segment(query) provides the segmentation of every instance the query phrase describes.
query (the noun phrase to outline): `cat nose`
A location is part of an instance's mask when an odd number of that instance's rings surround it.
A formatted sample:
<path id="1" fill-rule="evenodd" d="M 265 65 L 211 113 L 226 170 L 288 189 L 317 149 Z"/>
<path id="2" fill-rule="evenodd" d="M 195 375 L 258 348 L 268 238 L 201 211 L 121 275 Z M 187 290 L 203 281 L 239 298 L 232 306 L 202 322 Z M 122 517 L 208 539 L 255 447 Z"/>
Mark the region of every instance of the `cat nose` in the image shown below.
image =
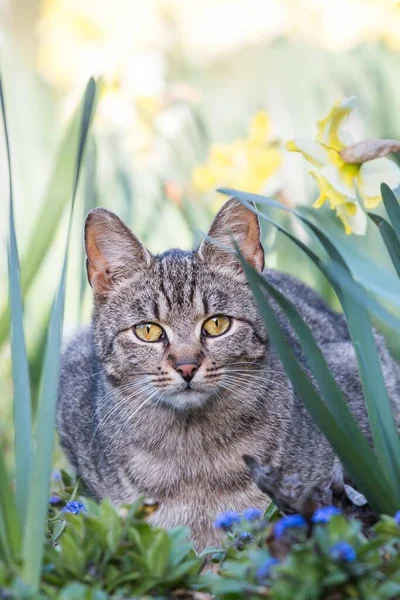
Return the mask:
<path id="1" fill-rule="evenodd" d="M 198 364 L 194 362 L 190 362 L 186 363 L 178 363 L 175 367 L 176 371 L 178 371 L 186 382 L 190 382 L 193 378 L 195 373 L 198 368 Z"/>

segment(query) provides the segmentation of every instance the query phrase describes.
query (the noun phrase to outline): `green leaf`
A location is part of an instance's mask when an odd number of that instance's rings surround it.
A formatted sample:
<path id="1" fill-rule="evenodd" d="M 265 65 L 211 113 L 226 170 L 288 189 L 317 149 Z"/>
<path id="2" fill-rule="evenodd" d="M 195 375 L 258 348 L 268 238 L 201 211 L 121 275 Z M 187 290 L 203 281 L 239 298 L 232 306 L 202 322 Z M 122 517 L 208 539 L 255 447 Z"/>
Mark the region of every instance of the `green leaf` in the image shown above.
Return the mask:
<path id="1" fill-rule="evenodd" d="M 375 299 L 368 296 L 363 288 L 359 283 L 348 277 L 348 272 L 340 265 L 332 261 L 331 261 L 324 265 L 324 270 L 329 277 L 329 279 L 351 296 L 355 302 L 360 304 L 365 309 L 371 313 L 394 330 L 400 333 L 400 320 L 394 316 L 388 311 L 377 301 Z"/>
<path id="2" fill-rule="evenodd" d="M 376 453 L 384 473 L 388 474 L 390 478 L 390 483 L 398 504 L 400 504 L 400 444 L 382 371 L 371 324 L 368 313 L 348 294 L 332 280 L 331 281 L 346 315 L 349 329 L 358 364 Z M 346 263 L 335 246 L 322 230 L 308 219 L 299 213 L 261 196 L 240 192 L 230 189 L 224 189 L 220 192 L 236 197 L 262 218 L 266 217 L 250 204 L 255 201 L 281 208 L 294 214 L 313 231 L 332 260 L 342 266 L 348 280 L 354 281 Z M 329 272 L 325 269 L 326 264 L 319 258 L 313 258 L 312 254 L 307 248 L 306 252 L 329 279 Z M 292 236 L 291 237 L 302 249 L 305 245 Z"/>
<path id="3" fill-rule="evenodd" d="M 16 474 L 16 503 L 20 525 L 24 526 L 32 463 L 31 408 L 31 399 L 28 363 L 24 333 L 22 296 L 20 282 L 19 262 L 14 220 L 13 187 L 10 148 L 4 94 L 2 81 L 0 76 L 0 99 L 5 138 L 9 180 L 9 232 L 8 255 L 9 287 L 11 322 L 11 347 L 13 387 L 14 439 Z"/>
<path id="4" fill-rule="evenodd" d="M 381 187 L 381 193 L 384 204 L 388 215 L 394 230 L 400 240 L 400 208 L 399 203 L 394 193 L 388 185 L 382 182 Z"/>
<path id="5" fill-rule="evenodd" d="M 15 500 L 10 483 L 7 472 L 2 450 L 0 449 L 0 548 L 6 561 L 10 564 L 12 560 L 19 557 L 21 548 L 21 536 L 19 520 L 15 504 Z"/>
<path id="6" fill-rule="evenodd" d="M 352 478 L 367 497 L 376 511 L 395 510 L 396 502 L 388 491 L 384 472 L 380 471 L 375 459 L 361 433 L 356 426 L 353 417 L 349 412 L 344 401 L 308 328 L 294 307 L 274 288 L 257 273 L 238 252 L 239 258 L 244 269 L 269 335 L 272 341 L 297 394 L 302 401 L 320 429 L 326 437 Z M 261 286 L 268 290 L 280 304 L 289 318 L 303 348 L 307 353 L 307 358 L 320 386 L 325 393 L 325 404 L 310 381 L 285 337 L 285 335 L 267 298 L 261 291 Z"/>
<path id="7" fill-rule="evenodd" d="M 369 212 L 368 214 L 372 221 L 377 225 L 397 273 L 400 278 L 400 243 L 399 238 L 394 230 L 390 224 L 383 218 L 379 215 Z"/>
<path id="8" fill-rule="evenodd" d="M 43 200 L 24 253 L 21 259 L 21 286 L 24 297 L 30 287 L 47 253 L 56 233 L 64 212 L 70 199 L 71 189 L 74 184 L 76 161 L 76 140 L 79 134 L 80 122 L 80 107 L 77 107 L 67 127 L 63 138 L 58 150 L 53 169 Z M 0 345 L 6 341 L 9 329 L 10 315 L 9 308 L 5 307 L 0 310 Z"/>
<path id="9" fill-rule="evenodd" d="M 51 314 L 49 332 L 44 362 L 41 395 L 38 410 L 36 438 L 36 453 L 34 458 L 33 473 L 29 498 L 26 527 L 25 531 L 23 553 L 24 564 L 22 573 L 25 582 L 37 591 L 39 584 L 41 563 L 42 559 L 47 509 L 47 497 L 50 484 L 55 420 L 58 391 L 58 378 L 60 363 L 60 353 L 64 306 L 68 250 L 72 221 L 72 217 L 85 145 L 92 117 L 96 90 L 94 79 L 90 79 L 85 92 L 77 155 L 75 177 L 73 187 L 70 217 L 66 243 L 65 255 L 58 289 Z"/>
<path id="10" fill-rule="evenodd" d="M 156 535 L 152 545 L 147 552 L 146 559 L 150 573 L 156 578 L 160 578 L 164 576 L 169 563 L 169 557 L 171 549 L 171 542 L 167 532 L 163 530 L 159 530 Z"/>

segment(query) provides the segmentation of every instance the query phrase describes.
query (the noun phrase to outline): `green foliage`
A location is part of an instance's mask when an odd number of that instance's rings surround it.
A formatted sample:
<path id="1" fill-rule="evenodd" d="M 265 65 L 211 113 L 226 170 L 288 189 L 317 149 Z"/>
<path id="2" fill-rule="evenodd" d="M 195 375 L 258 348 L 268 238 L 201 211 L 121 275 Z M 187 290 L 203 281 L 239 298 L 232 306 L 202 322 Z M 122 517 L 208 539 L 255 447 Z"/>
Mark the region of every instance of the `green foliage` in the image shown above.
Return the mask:
<path id="1" fill-rule="evenodd" d="M 0 100 L 6 143 L 10 187 L 10 227 L 8 253 L 9 265 L 11 317 L 11 340 L 13 371 L 14 405 L 15 456 L 17 483 L 14 495 L 0 447 L 0 558 L 10 565 L 19 565 L 22 559 L 22 580 L 35 592 L 39 587 L 45 532 L 47 501 L 51 472 L 62 330 L 63 322 L 67 259 L 72 217 L 86 141 L 91 121 L 96 89 L 94 80 L 89 81 L 85 93 L 78 140 L 75 173 L 73 182 L 70 221 L 66 243 L 65 255 L 59 284 L 51 313 L 42 377 L 41 393 L 35 437 L 32 433 L 29 380 L 23 321 L 22 292 L 14 218 L 12 176 L 7 123 L 3 89 L 0 79 Z"/>
<path id="2" fill-rule="evenodd" d="M 372 454 L 354 419 L 347 409 L 345 402 L 308 327 L 294 306 L 248 265 L 239 252 L 240 258 L 267 329 L 296 392 L 308 410 L 375 511 L 393 514 L 400 505 L 400 444 L 383 376 L 367 305 L 367 295 L 364 289 L 356 280 L 334 241 L 309 219 L 300 213 L 282 206 L 264 197 L 225 188 L 222 192 L 236 197 L 261 217 L 273 224 L 303 250 L 331 283 L 343 308 L 356 354 L 373 439 L 376 458 Z M 325 254 L 323 258 L 311 250 L 305 244 L 254 207 L 253 202 L 289 211 L 301 220 L 322 245 Z M 289 319 L 307 357 L 309 366 L 319 386 L 319 392 L 313 385 L 286 340 L 271 302 L 271 296 Z M 389 214 L 397 216 L 398 203 L 393 193 L 385 186 L 382 191 Z M 335 269 L 336 277 L 331 277 L 332 269 Z M 389 245 L 388 251 L 393 253 L 393 246 Z M 392 237 L 398 236 L 392 228 Z M 383 238 L 386 243 L 388 238 L 383 234 Z"/>
<path id="3" fill-rule="evenodd" d="M 128 507 L 122 507 L 118 510 L 106 499 L 98 504 L 89 499 L 78 498 L 84 502 L 85 510 L 74 514 L 50 507 L 40 587 L 41 597 L 50 599 L 99 598 L 119 598 L 127 595 L 164 594 L 170 590 L 187 587 L 191 577 L 197 574 L 203 561 L 194 551 L 191 544 L 187 541 L 188 531 L 182 527 L 167 531 L 151 526 L 144 520 L 156 507 L 140 500 Z M 4 567 L 0 569 L 0 590 L 7 590 L 11 598 L 21 598 L 22 584 L 14 569 Z M 59 507 L 67 500 L 72 488 L 61 486 Z M 25 587 L 27 598 L 38 596 L 29 596 L 29 588 Z"/>
<path id="4" fill-rule="evenodd" d="M 283 535 L 277 539 L 271 526 L 258 523 L 246 524 L 252 535 L 251 540 L 245 544 L 238 543 L 244 524 L 228 535 L 228 542 L 219 575 L 205 574 L 198 582 L 202 589 L 209 589 L 217 599 L 226 600 L 240 599 L 244 597 L 259 598 L 270 598 L 275 600 L 322 599 L 367 598 L 371 600 L 398 598 L 400 593 L 400 557 L 399 553 L 400 529 L 394 518 L 384 517 L 365 535 L 359 521 L 339 515 L 333 517 L 325 524 L 308 522 L 305 527 L 288 528 Z M 273 557 L 278 561 L 270 569 L 269 576 L 264 576 L 262 567 Z M 342 559 L 335 557 L 334 546 L 346 542 Z"/>

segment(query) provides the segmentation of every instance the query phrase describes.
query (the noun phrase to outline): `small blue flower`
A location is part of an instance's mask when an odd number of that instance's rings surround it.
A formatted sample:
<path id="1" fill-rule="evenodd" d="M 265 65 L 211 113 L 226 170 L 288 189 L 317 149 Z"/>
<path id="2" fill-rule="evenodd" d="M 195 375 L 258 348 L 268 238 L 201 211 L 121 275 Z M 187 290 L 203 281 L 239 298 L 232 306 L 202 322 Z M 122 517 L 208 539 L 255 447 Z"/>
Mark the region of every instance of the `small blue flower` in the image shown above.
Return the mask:
<path id="1" fill-rule="evenodd" d="M 397 524 L 400 526 L 400 510 L 395 513 L 394 518 Z"/>
<path id="2" fill-rule="evenodd" d="M 313 515 L 312 520 L 313 523 L 328 523 L 332 517 L 341 514 L 342 512 L 340 509 L 334 506 L 326 506 L 328 507 L 323 507 L 316 510 Z"/>
<path id="3" fill-rule="evenodd" d="M 253 537 L 251 533 L 246 531 L 245 531 L 241 533 L 240 534 L 238 537 L 239 540 L 245 543 L 251 541 Z"/>
<path id="4" fill-rule="evenodd" d="M 54 472 L 53 470 L 52 477 L 51 475 L 52 480 L 56 481 L 60 481 L 62 480 L 60 471 L 59 470 L 55 470 Z"/>
<path id="5" fill-rule="evenodd" d="M 257 569 L 256 574 L 256 579 L 261 583 L 268 579 L 270 576 L 272 567 L 277 566 L 275 565 L 279 564 L 279 560 L 274 558 L 271 558 L 266 561 Z"/>
<path id="6" fill-rule="evenodd" d="M 49 501 L 50 505 L 54 505 L 53 506 L 58 504 L 62 501 L 60 497 L 56 495 L 52 495 L 49 499 Z"/>
<path id="7" fill-rule="evenodd" d="M 71 501 L 66 504 L 66 505 L 62 510 L 62 512 L 65 512 L 74 514 L 78 514 L 82 512 L 86 512 L 86 508 L 85 507 L 81 502 L 77 501 Z"/>
<path id="8" fill-rule="evenodd" d="M 332 546 L 329 552 L 331 556 L 334 560 L 346 562 L 353 562 L 356 558 L 356 553 L 353 547 L 348 543 L 344 541 L 341 541 Z"/>
<path id="9" fill-rule="evenodd" d="M 255 508 L 248 508 L 243 511 L 242 516 L 244 520 L 249 521 L 253 521 L 259 519 L 263 516 L 263 512 L 259 509 Z"/>
<path id="10" fill-rule="evenodd" d="M 219 516 L 214 523 L 214 527 L 220 529 L 227 531 L 231 529 L 234 524 L 240 523 L 240 515 L 233 511 L 227 511 Z"/>
<path id="11" fill-rule="evenodd" d="M 276 522 L 274 530 L 275 537 L 278 539 L 282 537 L 286 529 L 293 528 L 298 528 L 302 527 L 306 525 L 306 521 L 301 515 L 297 514 L 293 514 L 286 517 L 281 518 L 280 520 Z"/>

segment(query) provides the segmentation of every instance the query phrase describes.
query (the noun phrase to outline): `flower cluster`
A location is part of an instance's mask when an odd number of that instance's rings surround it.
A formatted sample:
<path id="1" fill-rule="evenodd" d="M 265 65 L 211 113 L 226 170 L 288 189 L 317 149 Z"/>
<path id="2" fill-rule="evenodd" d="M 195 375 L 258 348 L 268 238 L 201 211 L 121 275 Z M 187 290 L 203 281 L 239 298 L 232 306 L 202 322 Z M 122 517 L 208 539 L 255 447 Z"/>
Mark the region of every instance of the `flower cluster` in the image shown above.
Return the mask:
<path id="1" fill-rule="evenodd" d="M 330 548 L 330 555 L 334 560 L 342 562 L 353 562 L 356 558 L 356 554 L 355 550 L 348 542 L 344 541 L 340 541 Z"/>
<path id="2" fill-rule="evenodd" d="M 282 162 L 282 153 L 275 143 L 270 140 L 270 121 L 266 112 L 258 112 L 250 122 L 250 130 L 247 139 L 238 139 L 230 144 L 216 144 L 211 146 L 207 162 L 202 166 L 196 168 L 193 173 L 193 184 L 201 192 L 207 192 L 221 185 L 233 187 L 251 192 L 261 192 L 266 182 L 280 169 Z"/>
<path id="3" fill-rule="evenodd" d="M 81 502 L 77 501 L 71 501 L 66 504 L 66 505 L 62 510 L 62 512 L 74 514 L 79 514 L 82 512 L 86 512 L 86 508 Z"/>
<path id="4" fill-rule="evenodd" d="M 227 511 L 219 516 L 214 523 L 215 528 L 224 530 L 225 531 L 229 531 L 235 524 L 239 524 L 241 519 L 239 514 L 233 511 Z"/>
<path id="5" fill-rule="evenodd" d="M 356 98 L 351 97 L 341 101 L 337 101 L 327 116 L 317 122 L 317 135 L 315 141 L 303 138 L 298 138 L 288 142 L 286 148 L 290 151 L 300 152 L 309 163 L 314 167 L 310 172 L 319 186 L 320 195 L 314 205 L 317 209 L 327 201 L 343 223 L 346 233 L 364 234 L 367 226 L 367 217 L 364 209 L 373 209 L 381 203 L 380 186 L 383 182 L 393 189 L 400 187 L 400 168 L 392 161 L 384 156 L 397 148 L 398 143 L 391 140 L 368 140 L 354 145 L 351 133 L 344 128 L 348 118 L 355 106 Z"/>
<path id="6" fill-rule="evenodd" d="M 325 523 L 329 522 L 331 518 L 342 513 L 340 509 L 334 506 L 328 506 L 317 509 L 314 513 L 312 517 L 312 523 Z"/>
<path id="7" fill-rule="evenodd" d="M 282 537 L 287 529 L 298 528 L 303 528 L 306 524 L 305 518 L 298 514 L 294 514 L 284 517 L 276 522 L 274 530 L 275 538 L 278 539 Z"/>

